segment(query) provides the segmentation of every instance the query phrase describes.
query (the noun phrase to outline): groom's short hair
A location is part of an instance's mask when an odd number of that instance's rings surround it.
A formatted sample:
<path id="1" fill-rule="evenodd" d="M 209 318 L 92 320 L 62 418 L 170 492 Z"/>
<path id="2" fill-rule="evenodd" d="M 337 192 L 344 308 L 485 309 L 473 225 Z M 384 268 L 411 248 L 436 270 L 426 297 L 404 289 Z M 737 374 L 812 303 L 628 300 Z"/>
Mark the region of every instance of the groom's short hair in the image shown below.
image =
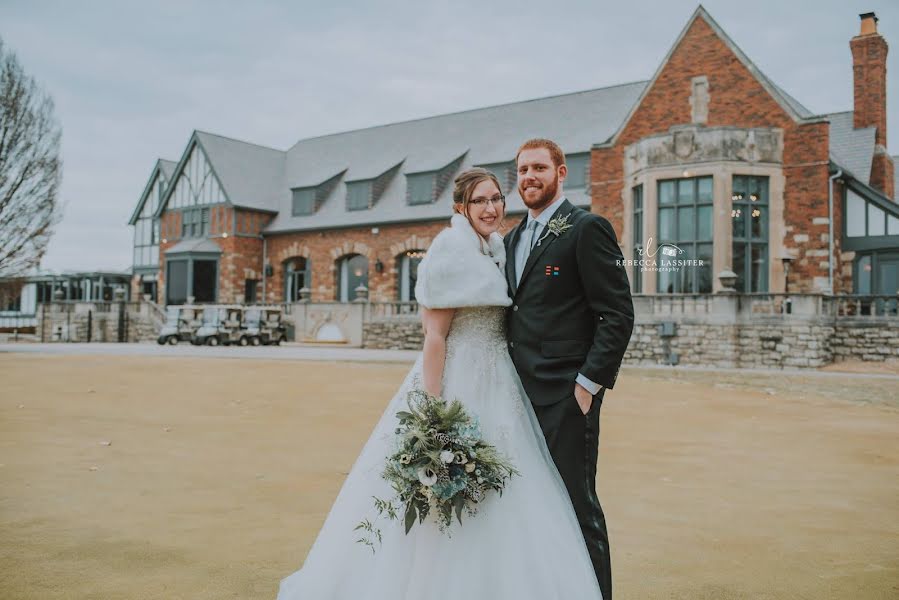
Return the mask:
<path id="1" fill-rule="evenodd" d="M 525 150 L 544 148 L 548 150 L 554 166 L 555 167 L 565 164 L 565 157 L 564 153 L 557 143 L 551 140 L 543 138 L 535 138 L 527 141 L 519 147 L 515 160 L 516 164 L 521 152 Z"/>

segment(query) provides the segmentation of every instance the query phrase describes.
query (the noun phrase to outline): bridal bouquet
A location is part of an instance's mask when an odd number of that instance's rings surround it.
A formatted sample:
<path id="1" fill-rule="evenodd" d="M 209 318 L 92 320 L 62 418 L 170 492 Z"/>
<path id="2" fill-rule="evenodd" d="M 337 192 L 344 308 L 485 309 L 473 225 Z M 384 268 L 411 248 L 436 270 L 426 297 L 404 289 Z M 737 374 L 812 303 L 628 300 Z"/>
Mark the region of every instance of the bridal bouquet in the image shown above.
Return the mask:
<path id="1" fill-rule="evenodd" d="M 398 521 L 402 509 L 406 535 L 417 520 L 421 524 L 432 512 L 441 532 L 448 533 L 454 512 L 461 525 L 463 509 L 470 517 L 477 513 L 477 506 L 491 489 L 501 495 L 507 481 L 519 472 L 501 456 L 497 449 L 483 440 L 477 417 L 469 415 L 458 400 L 449 403 L 422 390 L 411 390 L 407 397 L 408 411 L 398 411 L 399 425 L 396 429 L 396 451 L 387 458 L 382 477 L 390 483 L 395 493 L 392 500 L 373 499 L 379 515 Z M 367 518 L 354 528 L 366 532 L 357 542 L 369 545 L 374 552 L 373 536 L 381 541 L 381 534 Z"/>

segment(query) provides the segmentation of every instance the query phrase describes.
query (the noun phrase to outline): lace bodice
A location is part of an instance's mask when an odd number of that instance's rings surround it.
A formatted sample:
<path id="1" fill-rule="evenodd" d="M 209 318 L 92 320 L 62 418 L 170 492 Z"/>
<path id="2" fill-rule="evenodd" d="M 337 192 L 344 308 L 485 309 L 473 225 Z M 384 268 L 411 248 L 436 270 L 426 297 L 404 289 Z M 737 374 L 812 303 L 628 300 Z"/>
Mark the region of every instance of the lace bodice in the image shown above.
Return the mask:
<path id="1" fill-rule="evenodd" d="M 485 352 L 494 353 L 498 351 L 506 352 L 506 341 L 504 308 L 500 306 L 480 306 L 478 307 L 457 308 L 446 339 L 448 359 L 454 355 L 459 348 L 465 348 L 469 352 L 481 350 Z"/>

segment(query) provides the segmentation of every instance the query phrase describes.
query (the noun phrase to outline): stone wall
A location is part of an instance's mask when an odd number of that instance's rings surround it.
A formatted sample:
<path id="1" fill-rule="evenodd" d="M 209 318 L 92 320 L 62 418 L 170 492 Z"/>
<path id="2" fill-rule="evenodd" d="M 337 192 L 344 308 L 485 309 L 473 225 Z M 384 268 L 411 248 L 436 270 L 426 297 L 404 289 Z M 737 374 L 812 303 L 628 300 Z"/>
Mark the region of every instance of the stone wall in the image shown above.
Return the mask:
<path id="1" fill-rule="evenodd" d="M 795 368 L 815 368 L 846 360 L 878 361 L 899 360 L 899 321 L 888 323 L 860 323 L 845 325 L 822 319 L 818 322 L 739 324 L 677 323 L 674 337 L 660 336 L 660 322 L 636 324 L 625 358 L 624 364 L 637 365 L 643 364 L 664 365 L 675 359 L 675 364 L 705 367 L 786 369 Z M 423 336 L 419 321 L 385 319 L 364 324 L 364 348 L 422 350 Z"/>
<path id="2" fill-rule="evenodd" d="M 119 320 L 117 305 L 110 303 L 84 303 L 51 304 L 46 305 L 44 310 L 39 311 L 38 332 L 43 342 L 118 342 Z"/>
<path id="3" fill-rule="evenodd" d="M 735 295 L 715 295 L 695 298 L 693 302 L 685 304 L 673 297 L 635 296 L 636 323 L 624 360 L 624 364 L 674 364 L 704 367 L 786 369 L 817 368 L 845 360 L 878 361 L 899 360 L 899 316 L 856 317 L 831 312 L 835 305 L 819 295 L 793 296 L 791 312 L 784 314 L 771 313 L 770 299 L 749 299 Z M 416 317 L 406 316 L 371 320 L 364 324 L 363 346 L 368 348 L 421 350 L 423 341 L 421 326 Z"/>
<path id="4" fill-rule="evenodd" d="M 87 343 L 119 342 L 119 304 L 114 302 L 108 303 L 71 302 L 67 303 L 49 303 L 38 308 L 36 333 L 39 340 L 45 342 L 68 342 Z M 126 303 L 123 322 L 124 338 L 128 342 L 156 341 L 160 324 L 153 316 L 147 304 Z"/>
<path id="5" fill-rule="evenodd" d="M 825 321 L 824 322 L 777 322 L 746 324 L 732 324 L 676 323 L 674 337 L 660 336 L 661 323 L 644 323 L 636 325 L 625 359 L 625 364 L 675 364 L 737 368 L 790 368 L 819 367 L 834 362 L 831 346 L 835 328 Z"/>
<path id="6" fill-rule="evenodd" d="M 420 319 L 416 316 L 398 318 L 373 320 L 363 325 L 363 344 L 364 348 L 402 350 L 422 350 L 424 339 L 422 325 Z"/>
<path id="7" fill-rule="evenodd" d="M 833 321 L 822 320 L 795 323 L 750 325 L 741 326 L 739 352 L 739 366 L 746 368 L 789 368 L 820 367 L 832 363 L 831 340 L 834 332 Z"/>
<path id="8" fill-rule="evenodd" d="M 148 316 L 139 312 L 129 312 L 127 324 L 127 342 L 139 342 L 156 341 L 159 333 L 160 327 L 159 323 L 155 321 Z"/>
<path id="9" fill-rule="evenodd" d="M 862 322 L 847 320 L 836 327 L 831 343 L 834 361 L 837 362 L 850 359 L 879 362 L 891 360 L 899 361 L 899 322 L 883 320 L 871 322 Z"/>

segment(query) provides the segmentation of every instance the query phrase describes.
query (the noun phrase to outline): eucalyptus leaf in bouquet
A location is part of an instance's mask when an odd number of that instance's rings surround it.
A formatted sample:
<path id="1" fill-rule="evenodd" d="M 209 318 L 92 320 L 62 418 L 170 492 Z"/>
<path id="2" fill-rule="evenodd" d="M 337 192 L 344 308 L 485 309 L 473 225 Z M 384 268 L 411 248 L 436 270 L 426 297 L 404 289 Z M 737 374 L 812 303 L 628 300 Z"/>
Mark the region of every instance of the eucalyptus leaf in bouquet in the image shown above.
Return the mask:
<path id="1" fill-rule="evenodd" d="M 407 535 L 417 521 L 421 525 L 430 514 L 441 531 L 449 535 L 454 513 L 461 526 L 463 511 L 470 516 L 477 514 L 477 504 L 483 501 L 491 490 L 501 494 L 512 476 L 520 474 L 496 448 L 483 439 L 477 416 L 469 415 L 458 398 L 450 402 L 419 389 L 413 389 L 407 396 L 408 411 L 397 412 L 399 424 L 396 429 L 395 450 L 387 459 L 381 476 L 391 484 L 395 496 L 387 500 L 374 497 L 374 506 L 379 516 L 394 520 L 402 518 Z M 358 541 L 375 551 L 375 540 L 381 543 L 381 532 L 369 519 L 364 519 L 354 529 L 364 532 Z"/>

